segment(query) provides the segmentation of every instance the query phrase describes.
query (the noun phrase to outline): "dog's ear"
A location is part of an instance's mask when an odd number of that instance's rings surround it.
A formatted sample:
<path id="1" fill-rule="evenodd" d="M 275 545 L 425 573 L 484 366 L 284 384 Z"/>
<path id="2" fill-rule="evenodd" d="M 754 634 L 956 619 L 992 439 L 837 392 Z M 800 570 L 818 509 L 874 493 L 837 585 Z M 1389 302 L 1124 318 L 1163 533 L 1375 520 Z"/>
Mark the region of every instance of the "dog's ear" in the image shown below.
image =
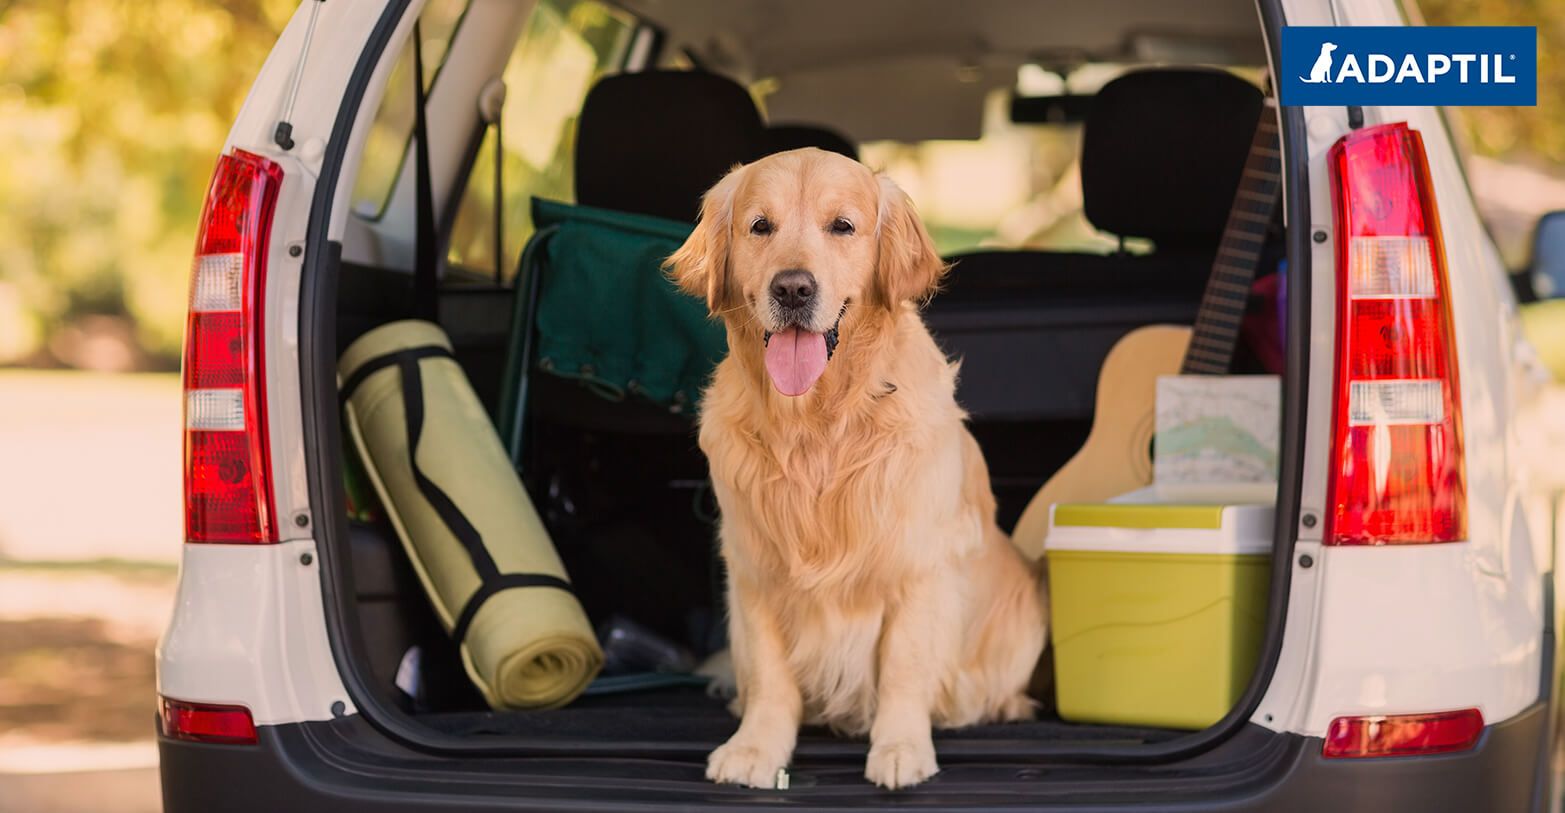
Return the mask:
<path id="1" fill-rule="evenodd" d="M 878 177 L 880 189 L 878 231 L 878 261 L 868 294 L 870 302 L 895 311 L 903 302 L 921 299 L 931 295 L 948 269 L 917 213 L 909 196 L 888 177 L 882 175 Z"/>
<path id="2" fill-rule="evenodd" d="M 736 164 L 723 178 L 703 195 L 699 221 L 689 237 L 663 264 L 670 277 L 680 289 L 691 295 L 704 299 L 710 312 L 715 315 L 730 307 L 731 293 L 729 249 L 733 202 L 744 167 Z"/>

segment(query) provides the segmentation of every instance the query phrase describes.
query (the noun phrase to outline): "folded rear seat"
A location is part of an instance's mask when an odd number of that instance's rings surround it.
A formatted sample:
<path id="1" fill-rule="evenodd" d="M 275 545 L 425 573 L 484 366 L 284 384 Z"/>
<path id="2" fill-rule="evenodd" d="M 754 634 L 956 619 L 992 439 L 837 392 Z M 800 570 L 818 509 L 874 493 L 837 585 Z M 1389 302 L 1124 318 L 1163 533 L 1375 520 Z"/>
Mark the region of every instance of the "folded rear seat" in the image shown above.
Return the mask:
<path id="1" fill-rule="evenodd" d="M 1115 236 L 1150 238 L 1156 250 L 1143 256 L 1122 252 L 1106 255 L 1033 251 L 982 251 L 959 256 L 947 284 L 926 309 L 926 320 L 947 353 L 963 359 L 958 398 L 978 421 L 1087 420 L 1092 416 L 1098 370 L 1109 349 L 1125 332 L 1152 323 L 1192 323 L 1243 166 L 1263 96 L 1255 86 L 1223 70 L 1155 69 L 1127 73 L 1104 86 L 1091 103 L 1084 129 L 1081 173 L 1085 215 L 1094 226 Z M 1017 374 L 1031 362 L 1031 375 Z"/>

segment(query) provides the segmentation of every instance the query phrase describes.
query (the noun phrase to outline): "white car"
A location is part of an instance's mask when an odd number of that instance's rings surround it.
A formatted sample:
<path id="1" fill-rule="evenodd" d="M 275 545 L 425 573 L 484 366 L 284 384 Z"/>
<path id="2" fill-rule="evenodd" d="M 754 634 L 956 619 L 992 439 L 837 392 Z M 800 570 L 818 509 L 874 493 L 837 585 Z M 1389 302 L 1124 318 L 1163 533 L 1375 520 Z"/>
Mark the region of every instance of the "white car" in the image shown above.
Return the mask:
<path id="1" fill-rule="evenodd" d="M 702 776 L 706 756 L 734 727 L 720 703 L 689 687 L 593 696 L 556 711 L 491 712 L 474 693 L 390 530 L 350 504 L 336 358 L 356 335 L 409 314 L 434 314 L 505 437 L 531 439 L 519 465 L 593 619 L 623 617 L 698 654 L 720 647 L 721 601 L 712 585 L 710 500 L 687 409 L 600 398 L 528 359 L 519 378 L 503 368 L 528 340 L 537 277 L 514 274 L 534 226 L 526 200 L 536 195 L 677 220 L 694 218 L 696 197 L 729 164 L 792 145 L 857 151 L 903 178 L 941 243 L 961 260 L 925 315 L 935 335 L 965 362 L 959 392 L 991 466 L 1005 526 L 1087 435 L 1097 372 L 1108 347 L 1132 328 L 1193 319 L 1254 122 L 1218 113 L 1229 100 L 1256 105 L 1275 68 L 1283 25 L 1409 25 L 1398 0 L 1175 0 L 762 2 L 758 0 L 304 0 L 266 61 L 224 145 L 200 228 L 186 341 L 186 534 L 176 612 L 157 652 L 162 778 L 167 811 L 694 809 L 744 806 L 1217 810 L 1540 810 L 1551 803 L 1557 686 L 1555 579 L 1560 481 L 1522 462 L 1549 459 L 1534 407 L 1548 380 L 1519 328 L 1513 283 L 1480 219 L 1440 108 L 1280 107 L 1284 192 L 1266 263 L 1285 266 L 1276 361 L 1282 382 L 1281 450 L 1269 602 L 1258 664 L 1230 713 L 1201 731 L 1065 723 L 1046 708 L 1036 723 L 938 733 L 939 775 L 894 797 L 862 780 L 865 744 L 807 730 L 784 783 L 772 791 L 714 785 Z M 416 144 L 414 73 L 427 79 L 427 172 Z"/>

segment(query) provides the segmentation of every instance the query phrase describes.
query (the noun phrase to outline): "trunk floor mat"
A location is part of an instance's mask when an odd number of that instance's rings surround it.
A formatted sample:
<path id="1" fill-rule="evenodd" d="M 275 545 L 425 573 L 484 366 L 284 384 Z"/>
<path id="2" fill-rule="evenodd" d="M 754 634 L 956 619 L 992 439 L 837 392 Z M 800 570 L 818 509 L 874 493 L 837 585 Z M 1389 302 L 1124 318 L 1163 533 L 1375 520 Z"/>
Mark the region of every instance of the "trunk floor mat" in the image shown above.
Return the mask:
<path id="1" fill-rule="evenodd" d="M 514 711 L 446 712 L 419 715 L 419 721 L 443 733 L 460 736 L 521 737 L 533 743 L 611 739 L 623 742 L 652 742 L 716 748 L 734 732 L 738 722 L 727 710 L 724 702 L 707 697 L 701 689 L 679 688 L 583 698 L 562 709 L 542 711 Z M 1182 736 L 1188 732 L 1149 728 L 1072 724 L 1044 712 L 1035 721 L 977 726 L 958 730 L 936 731 L 935 740 L 1024 740 L 1090 742 L 1158 742 Z M 839 737 L 822 727 L 806 727 L 801 731 L 800 744 L 830 742 L 846 744 L 864 740 Z"/>

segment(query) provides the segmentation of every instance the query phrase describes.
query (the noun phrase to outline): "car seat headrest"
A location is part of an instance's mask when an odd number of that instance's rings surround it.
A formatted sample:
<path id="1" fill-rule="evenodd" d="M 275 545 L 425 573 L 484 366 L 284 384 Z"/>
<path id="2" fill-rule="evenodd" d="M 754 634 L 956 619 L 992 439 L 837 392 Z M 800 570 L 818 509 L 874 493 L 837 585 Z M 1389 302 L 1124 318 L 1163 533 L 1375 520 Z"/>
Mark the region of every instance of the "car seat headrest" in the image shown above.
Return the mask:
<path id="1" fill-rule="evenodd" d="M 833 152 L 858 160 L 858 148 L 850 139 L 836 131 L 823 126 L 802 124 L 784 124 L 767 127 L 765 135 L 766 146 L 765 153 L 770 154 L 808 147 L 815 147 L 826 151 Z"/>
<path id="2" fill-rule="evenodd" d="M 589 91 L 580 115 L 576 139 L 575 190 L 578 204 L 651 215 L 689 222 L 697 219 L 701 195 L 733 165 L 750 161 L 760 154 L 764 125 L 746 89 L 726 77 L 699 71 L 655 71 L 610 76 L 601 80 Z"/>
<path id="3" fill-rule="evenodd" d="M 1150 69 L 1127 73 L 1106 84 L 1095 96 L 1088 111 L 1083 136 L 1081 176 L 1085 216 L 1096 227 L 1116 235 L 1150 238 L 1160 249 L 1191 249 L 1214 250 L 1223 230 L 1263 102 L 1262 92 L 1254 85 L 1226 71 L 1211 69 Z"/>

